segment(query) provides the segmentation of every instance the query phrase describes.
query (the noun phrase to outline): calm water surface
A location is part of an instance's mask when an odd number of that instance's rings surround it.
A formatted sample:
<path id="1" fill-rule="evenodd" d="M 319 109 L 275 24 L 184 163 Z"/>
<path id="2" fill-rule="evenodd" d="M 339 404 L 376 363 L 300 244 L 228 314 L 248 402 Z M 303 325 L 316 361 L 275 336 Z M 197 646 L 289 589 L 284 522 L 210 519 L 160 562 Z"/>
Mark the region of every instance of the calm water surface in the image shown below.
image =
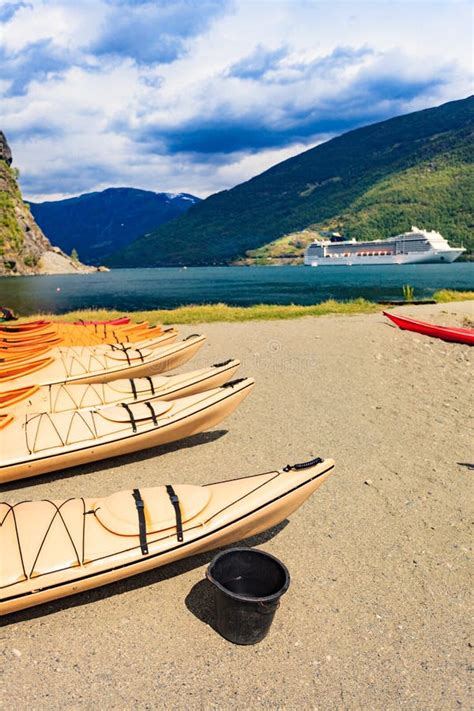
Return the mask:
<path id="1" fill-rule="evenodd" d="M 225 302 L 229 304 L 246 306 L 260 303 L 279 304 L 314 304 L 328 299 L 345 300 L 362 297 L 373 301 L 402 299 L 402 285 L 407 284 L 415 287 L 415 298 L 429 298 L 437 289 L 444 288 L 463 290 L 474 290 L 474 264 L 465 262 L 456 264 L 391 266 L 329 267 L 224 267 L 125 269 L 95 274 L 0 278 L 0 304 L 6 305 L 23 314 L 42 312 L 62 313 L 73 309 L 104 308 L 128 311 L 167 308 L 188 304 Z"/>

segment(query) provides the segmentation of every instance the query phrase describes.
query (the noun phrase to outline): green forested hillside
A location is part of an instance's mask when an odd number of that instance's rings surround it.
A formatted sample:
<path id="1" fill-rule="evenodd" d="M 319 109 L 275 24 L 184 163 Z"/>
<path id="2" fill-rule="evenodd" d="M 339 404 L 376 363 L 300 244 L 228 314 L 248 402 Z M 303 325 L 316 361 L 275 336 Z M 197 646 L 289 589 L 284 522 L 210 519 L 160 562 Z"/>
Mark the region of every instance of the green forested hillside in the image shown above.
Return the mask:
<path id="1" fill-rule="evenodd" d="M 136 241 L 112 258 L 111 264 L 131 266 L 228 263 L 245 257 L 249 250 L 257 250 L 256 256 L 271 256 L 281 252 L 281 238 L 290 233 L 297 233 L 308 228 L 337 227 L 349 236 L 359 239 L 385 237 L 410 228 L 412 224 L 428 229 L 437 229 L 454 245 L 462 243 L 471 250 L 474 245 L 472 142 L 474 125 L 474 96 L 442 106 L 410 114 L 352 131 L 275 166 L 257 177 L 230 190 L 216 194 L 192 208 L 184 215 Z M 308 238 L 291 240 L 290 251 L 300 255 Z"/>
<path id="2" fill-rule="evenodd" d="M 409 229 L 414 225 L 440 231 L 453 244 L 462 244 L 473 252 L 474 166 L 465 164 L 443 165 L 438 161 L 437 167 L 430 162 L 395 174 L 376 183 L 350 205 L 344 212 L 325 222 L 312 224 L 309 230 L 285 236 L 254 250 L 249 251 L 242 263 L 268 264 L 281 262 L 286 263 L 302 263 L 304 249 L 322 229 L 334 229 L 342 232 L 350 238 L 363 239 L 384 238 Z"/>

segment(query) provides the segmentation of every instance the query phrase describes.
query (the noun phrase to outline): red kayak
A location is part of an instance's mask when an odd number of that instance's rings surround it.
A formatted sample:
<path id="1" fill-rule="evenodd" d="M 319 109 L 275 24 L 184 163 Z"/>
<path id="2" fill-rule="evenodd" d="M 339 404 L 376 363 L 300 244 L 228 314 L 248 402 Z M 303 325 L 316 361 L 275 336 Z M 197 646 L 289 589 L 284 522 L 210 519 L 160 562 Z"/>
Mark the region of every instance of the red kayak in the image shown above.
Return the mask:
<path id="1" fill-rule="evenodd" d="M 130 318 L 126 317 L 120 317 L 118 318 L 109 320 L 99 321 L 80 320 L 73 323 L 76 325 L 116 325 L 114 326 L 122 325 L 126 325 L 130 323 Z"/>
<path id="2" fill-rule="evenodd" d="M 407 317 L 383 311 L 384 315 L 401 329 L 412 331 L 425 335 L 442 339 L 448 341 L 466 344 L 470 345 L 474 345 L 474 330 L 466 328 L 446 327 L 415 320 Z"/>

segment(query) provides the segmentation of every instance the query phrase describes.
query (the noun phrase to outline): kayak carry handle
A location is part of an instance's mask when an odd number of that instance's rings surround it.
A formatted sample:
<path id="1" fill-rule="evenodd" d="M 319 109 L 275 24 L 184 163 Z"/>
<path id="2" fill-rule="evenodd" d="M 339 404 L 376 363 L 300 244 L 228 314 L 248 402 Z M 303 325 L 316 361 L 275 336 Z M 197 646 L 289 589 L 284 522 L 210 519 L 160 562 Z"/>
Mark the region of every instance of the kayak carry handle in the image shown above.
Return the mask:
<path id="1" fill-rule="evenodd" d="M 227 382 L 223 384 L 219 387 L 224 388 L 232 387 L 248 379 L 246 378 L 239 378 Z"/>
<path id="2" fill-rule="evenodd" d="M 232 359 L 228 359 L 228 360 L 218 363 L 213 364 L 212 367 L 219 368 L 219 367 L 223 367 L 227 365 L 232 362 Z"/>
<path id="3" fill-rule="evenodd" d="M 286 465 L 282 470 L 286 472 L 293 470 L 299 470 L 309 468 L 318 464 L 322 463 L 324 461 L 321 457 L 317 457 L 313 459 L 306 462 L 294 464 L 295 465 Z"/>
<path id="4" fill-rule="evenodd" d="M 183 341 L 187 341 L 191 339 L 192 338 L 200 337 L 200 334 L 195 334 L 197 333 L 189 335 L 183 339 Z M 171 330 L 173 329 L 168 329 Z"/>

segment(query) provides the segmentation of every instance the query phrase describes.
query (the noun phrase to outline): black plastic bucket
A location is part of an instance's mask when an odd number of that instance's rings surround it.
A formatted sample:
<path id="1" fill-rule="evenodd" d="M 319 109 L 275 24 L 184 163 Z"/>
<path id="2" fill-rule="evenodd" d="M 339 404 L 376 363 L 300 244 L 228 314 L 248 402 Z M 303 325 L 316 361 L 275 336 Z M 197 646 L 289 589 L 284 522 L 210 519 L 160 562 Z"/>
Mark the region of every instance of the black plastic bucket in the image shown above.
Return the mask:
<path id="1" fill-rule="evenodd" d="M 243 645 L 254 644 L 262 640 L 268 633 L 281 597 L 288 589 L 290 582 L 290 575 L 285 565 L 274 556 L 259 550 L 240 547 L 227 550 L 217 555 L 207 569 L 206 576 L 215 587 L 216 617 L 216 628 L 222 636 L 234 643 Z"/>

